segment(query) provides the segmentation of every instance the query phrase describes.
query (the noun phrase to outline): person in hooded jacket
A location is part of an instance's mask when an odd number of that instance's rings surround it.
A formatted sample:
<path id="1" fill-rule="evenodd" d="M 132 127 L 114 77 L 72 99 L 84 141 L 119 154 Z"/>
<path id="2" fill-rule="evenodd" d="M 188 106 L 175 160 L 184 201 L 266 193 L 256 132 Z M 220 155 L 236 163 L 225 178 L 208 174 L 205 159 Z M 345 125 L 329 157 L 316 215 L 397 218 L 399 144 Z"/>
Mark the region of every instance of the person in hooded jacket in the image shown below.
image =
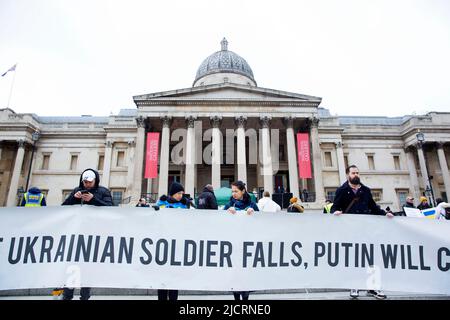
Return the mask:
<path id="1" fill-rule="evenodd" d="M 208 209 L 217 210 L 218 208 L 217 200 L 215 196 L 213 187 L 211 184 L 207 184 L 204 188 L 203 191 L 199 196 L 197 209 Z"/>
<path id="2" fill-rule="evenodd" d="M 190 209 L 191 205 L 192 205 L 191 201 L 192 199 L 187 197 L 184 192 L 184 186 L 177 182 L 173 182 L 169 189 L 169 196 L 163 195 L 156 204 L 159 208 L 169 208 Z M 178 290 L 174 290 L 158 289 L 158 300 L 165 300 L 174 301 L 178 300 Z"/>
<path id="3" fill-rule="evenodd" d="M 100 206 L 113 206 L 111 194 L 107 188 L 99 185 L 100 181 L 99 175 L 97 171 L 93 169 L 86 169 L 81 173 L 79 184 L 71 193 L 63 203 L 62 205 L 74 205 L 78 204 Z M 74 288 L 64 288 L 63 296 L 63 300 L 73 300 Z M 88 300 L 90 297 L 90 288 L 84 287 L 80 291 L 80 300 Z"/>
<path id="4" fill-rule="evenodd" d="M 244 211 L 250 215 L 259 210 L 258 205 L 252 201 L 250 196 L 247 191 L 245 183 L 240 180 L 232 183 L 232 196 L 230 199 L 229 203 L 225 205 L 224 209 L 233 214 L 236 214 L 237 211 Z M 243 300 L 248 300 L 249 298 L 250 291 L 234 291 L 233 294 L 235 300 Z"/>
<path id="5" fill-rule="evenodd" d="M 46 200 L 44 195 L 40 189 L 36 187 L 31 187 L 28 192 L 24 194 L 23 198 L 21 202 L 20 206 L 25 207 L 37 207 L 46 206 Z"/>

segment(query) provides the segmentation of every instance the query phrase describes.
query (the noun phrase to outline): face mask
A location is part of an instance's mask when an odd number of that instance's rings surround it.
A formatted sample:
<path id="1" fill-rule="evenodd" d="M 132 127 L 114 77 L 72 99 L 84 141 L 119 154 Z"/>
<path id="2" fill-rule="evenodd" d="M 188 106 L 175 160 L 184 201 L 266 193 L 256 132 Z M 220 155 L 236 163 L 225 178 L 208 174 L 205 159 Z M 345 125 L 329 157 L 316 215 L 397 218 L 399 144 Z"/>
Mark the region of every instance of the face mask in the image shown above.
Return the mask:
<path id="1" fill-rule="evenodd" d="M 351 184 L 356 185 L 360 184 L 360 178 L 356 176 L 356 177 L 353 178 L 349 180 Z"/>

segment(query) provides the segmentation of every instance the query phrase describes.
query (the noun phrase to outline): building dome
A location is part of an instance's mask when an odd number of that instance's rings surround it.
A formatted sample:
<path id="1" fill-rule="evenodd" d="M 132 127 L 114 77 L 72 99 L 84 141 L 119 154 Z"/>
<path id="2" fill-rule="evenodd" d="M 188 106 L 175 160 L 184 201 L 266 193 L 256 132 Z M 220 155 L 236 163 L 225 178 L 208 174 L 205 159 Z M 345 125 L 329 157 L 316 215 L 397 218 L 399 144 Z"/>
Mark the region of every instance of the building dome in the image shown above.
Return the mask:
<path id="1" fill-rule="evenodd" d="M 197 71 L 193 86 L 205 85 L 208 84 L 228 82 L 236 82 L 256 86 L 252 70 L 246 60 L 234 52 L 228 50 L 228 41 L 224 38 L 221 42 L 221 51 L 218 51 L 207 57 L 201 64 Z"/>

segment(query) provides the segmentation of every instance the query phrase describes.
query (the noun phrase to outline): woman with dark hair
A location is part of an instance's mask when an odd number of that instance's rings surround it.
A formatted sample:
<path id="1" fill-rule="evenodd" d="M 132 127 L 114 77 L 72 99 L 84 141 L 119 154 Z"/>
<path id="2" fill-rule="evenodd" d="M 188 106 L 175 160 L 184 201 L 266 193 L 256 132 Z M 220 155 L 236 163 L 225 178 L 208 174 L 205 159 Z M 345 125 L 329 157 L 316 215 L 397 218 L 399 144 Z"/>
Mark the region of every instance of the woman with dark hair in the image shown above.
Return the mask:
<path id="1" fill-rule="evenodd" d="M 256 203 L 252 201 L 250 196 L 247 191 L 245 183 L 241 181 L 237 181 L 232 184 L 232 196 L 230 199 L 229 203 L 225 205 L 224 209 L 233 214 L 234 214 L 238 211 L 246 211 L 247 214 L 252 214 L 256 211 L 260 211 Z M 240 300 L 242 296 L 242 300 L 248 300 L 250 291 L 234 291 L 233 293 L 235 300 Z"/>

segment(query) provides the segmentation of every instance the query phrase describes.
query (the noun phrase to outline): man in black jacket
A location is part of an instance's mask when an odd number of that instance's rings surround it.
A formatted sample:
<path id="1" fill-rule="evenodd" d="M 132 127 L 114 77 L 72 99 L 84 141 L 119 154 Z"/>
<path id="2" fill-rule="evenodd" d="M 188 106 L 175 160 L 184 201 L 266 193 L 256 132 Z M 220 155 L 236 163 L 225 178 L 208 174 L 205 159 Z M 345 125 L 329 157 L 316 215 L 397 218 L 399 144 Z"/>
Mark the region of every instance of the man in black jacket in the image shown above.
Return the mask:
<path id="1" fill-rule="evenodd" d="M 214 193 L 213 186 L 209 184 L 207 184 L 204 188 L 202 193 L 200 195 L 198 201 L 198 209 L 211 209 L 216 210 L 218 209 L 217 200 Z"/>
<path id="2" fill-rule="evenodd" d="M 87 169 L 81 174 L 80 179 L 79 186 L 74 189 L 62 205 L 74 205 L 79 204 L 99 206 L 113 206 L 111 194 L 108 189 L 99 185 L 100 181 L 98 172 L 93 169 Z M 73 300 L 74 289 L 64 288 L 63 297 L 64 300 Z M 85 287 L 80 289 L 81 300 L 88 300 L 90 297 L 90 288 Z"/>
<path id="3" fill-rule="evenodd" d="M 359 170 L 354 164 L 346 168 L 347 180 L 342 186 L 337 189 L 331 210 L 335 215 L 348 214 L 362 214 L 385 215 L 391 218 L 395 216 L 389 211 L 387 213 L 378 206 L 373 199 L 370 188 L 362 184 L 359 177 Z M 368 290 L 368 294 L 380 299 L 385 299 L 386 297 L 380 290 Z M 353 299 L 359 297 L 359 293 L 357 289 L 352 289 L 350 295 Z"/>

